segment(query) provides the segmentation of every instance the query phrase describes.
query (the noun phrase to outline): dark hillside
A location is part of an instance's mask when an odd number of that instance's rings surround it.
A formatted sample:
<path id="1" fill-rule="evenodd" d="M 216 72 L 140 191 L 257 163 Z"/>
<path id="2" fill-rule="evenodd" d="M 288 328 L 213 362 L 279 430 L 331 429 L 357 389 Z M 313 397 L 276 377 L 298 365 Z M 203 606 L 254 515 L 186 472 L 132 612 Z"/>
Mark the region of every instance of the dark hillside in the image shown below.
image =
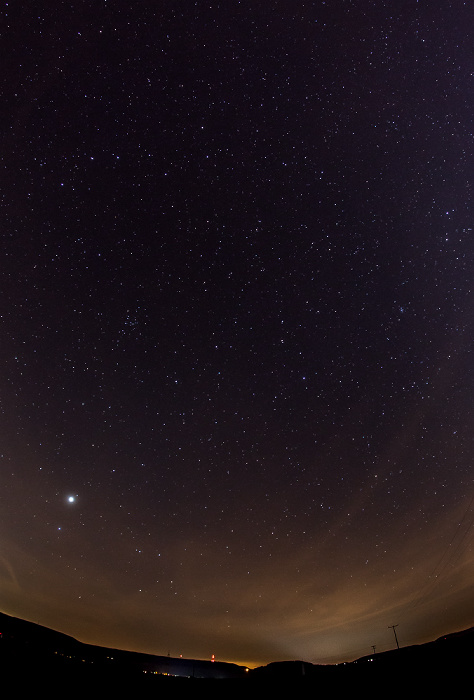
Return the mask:
<path id="1" fill-rule="evenodd" d="M 44 687 L 61 693 L 68 687 L 68 694 L 77 695 L 105 682 L 110 690 L 122 693 L 128 689 L 135 697 L 164 696 L 179 689 L 188 692 L 205 687 L 208 693 L 223 693 L 233 697 L 277 691 L 292 695 L 296 692 L 327 692 L 338 689 L 345 692 L 362 688 L 372 694 L 383 688 L 389 694 L 398 684 L 399 688 L 436 691 L 445 688 L 456 692 L 470 676 L 474 653 L 474 628 L 444 636 L 430 643 L 403 648 L 360 658 L 351 663 L 323 666 L 300 661 L 275 662 L 249 671 L 243 667 L 225 663 L 157 656 L 84 644 L 69 636 L 41 626 L 0 613 L 0 664 L 4 682 L 13 682 L 16 689 L 38 689 Z"/>

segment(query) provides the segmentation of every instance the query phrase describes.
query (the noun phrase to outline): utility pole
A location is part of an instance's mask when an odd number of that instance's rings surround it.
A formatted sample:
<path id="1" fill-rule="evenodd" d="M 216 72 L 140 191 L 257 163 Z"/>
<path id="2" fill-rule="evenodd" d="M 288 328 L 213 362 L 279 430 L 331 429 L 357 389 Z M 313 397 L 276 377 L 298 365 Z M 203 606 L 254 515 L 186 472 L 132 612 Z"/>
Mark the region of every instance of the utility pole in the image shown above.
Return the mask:
<path id="1" fill-rule="evenodd" d="M 398 640 L 395 629 L 398 625 L 398 624 L 396 625 L 394 625 L 387 627 L 393 629 L 394 634 L 397 646 L 397 649 L 401 648 L 399 646 Z"/>
<path id="2" fill-rule="evenodd" d="M 373 654 L 375 654 L 376 645 L 371 645 L 373 650 Z"/>

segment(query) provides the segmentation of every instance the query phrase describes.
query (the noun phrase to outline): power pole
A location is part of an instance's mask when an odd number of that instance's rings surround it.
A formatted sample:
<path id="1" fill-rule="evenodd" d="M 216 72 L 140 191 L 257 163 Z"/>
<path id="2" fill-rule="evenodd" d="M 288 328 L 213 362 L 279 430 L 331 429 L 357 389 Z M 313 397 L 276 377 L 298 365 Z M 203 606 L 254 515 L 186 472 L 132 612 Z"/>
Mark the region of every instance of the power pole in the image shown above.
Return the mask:
<path id="1" fill-rule="evenodd" d="M 373 654 L 375 654 L 376 645 L 371 645 L 373 650 Z"/>
<path id="2" fill-rule="evenodd" d="M 393 629 L 394 634 L 397 646 L 397 649 L 401 648 L 399 646 L 398 640 L 395 629 L 398 625 L 398 624 L 396 625 L 394 625 L 387 627 Z"/>

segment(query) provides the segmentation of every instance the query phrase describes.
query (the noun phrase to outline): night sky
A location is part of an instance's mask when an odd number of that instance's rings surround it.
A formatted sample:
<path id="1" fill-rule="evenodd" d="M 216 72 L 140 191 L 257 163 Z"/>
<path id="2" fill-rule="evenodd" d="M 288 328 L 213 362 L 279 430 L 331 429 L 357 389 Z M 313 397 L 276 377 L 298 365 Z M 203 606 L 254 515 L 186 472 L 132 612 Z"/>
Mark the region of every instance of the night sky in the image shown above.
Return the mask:
<path id="1" fill-rule="evenodd" d="M 473 316 L 474 243 L 471 207 L 474 13 L 471 3 L 452 0 L 333 0 L 310 2 L 282 0 L 2 2 L 1 147 L 0 388 L 0 609 L 67 633 L 87 642 L 134 650 L 256 665 L 289 658 L 329 664 L 394 647 L 393 624 L 402 647 L 474 625 L 473 476 L 474 391 Z"/>

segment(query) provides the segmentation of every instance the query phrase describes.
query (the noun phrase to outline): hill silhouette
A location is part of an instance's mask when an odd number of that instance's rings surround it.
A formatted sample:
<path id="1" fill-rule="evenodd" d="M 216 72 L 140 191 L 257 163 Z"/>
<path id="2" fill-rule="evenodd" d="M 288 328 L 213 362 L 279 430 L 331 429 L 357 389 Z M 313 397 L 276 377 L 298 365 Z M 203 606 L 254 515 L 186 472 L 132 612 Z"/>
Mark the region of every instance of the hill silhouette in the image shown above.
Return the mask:
<path id="1" fill-rule="evenodd" d="M 358 689 L 376 693 L 377 689 L 385 694 L 396 689 L 435 691 L 445 687 L 452 694 L 468 680 L 474 655 L 474 627 L 457 633 L 447 635 L 431 642 L 366 656 L 349 663 L 330 665 L 320 665 L 299 661 L 276 662 L 250 670 L 236 664 L 159 656 L 85 644 L 67 635 L 36 624 L 0 613 L 0 661 L 4 682 L 13 682 L 15 688 L 46 689 L 69 695 L 107 686 L 108 692 L 133 693 L 135 698 L 158 694 L 162 697 L 180 692 L 187 693 L 206 686 L 208 692 L 236 696 L 286 690 L 288 694 L 337 690 L 348 692 Z"/>

